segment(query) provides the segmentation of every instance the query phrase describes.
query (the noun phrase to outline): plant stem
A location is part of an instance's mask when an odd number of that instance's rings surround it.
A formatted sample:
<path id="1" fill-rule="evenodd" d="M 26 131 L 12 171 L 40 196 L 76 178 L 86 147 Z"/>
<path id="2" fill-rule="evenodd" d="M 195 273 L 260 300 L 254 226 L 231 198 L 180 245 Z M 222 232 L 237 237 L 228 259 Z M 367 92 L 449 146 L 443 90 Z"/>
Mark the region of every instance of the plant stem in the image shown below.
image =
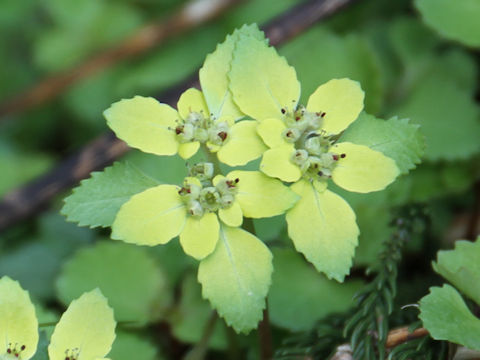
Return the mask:
<path id="1" fill-rule="evenodd" d="M 200 340 L 191 351 L 189 351 L 183 359 L 186 360 L 203 360 L 205 356 L 208 349 L 208 345 L 211 337 L 215 328 L 216 323 L 218 318 L 216 311 L 212 311 L 212 313 L 204 329 L 202 336 Z"/>
<path id="2" fill-rule="evenodd" d="M 217 175 L 223 175 L 222 171 L 221 170 L 220 164 L 215 153 L 210 152 L 205 144 L 203 144 L 202 143 L 201 148 L 206 157 L 207 162 L 209 162 L 213 164 L 214 168 L 214 174 Z"/>
<path id="3" fill-rule="evenodd" d="M 268 300 L 266 298 L 266 306 L 263 312 L 263 318 L 258 327 L 258 332 L 260 351 L 260 360 L 269 360 L 273 358 L 273 348 L 272 341 L 271 328 L 269 318 L 268 304 Z M 252 218 L 244 218 L 243 228 L 254 235 L 256 235 L 255 227 Z"/>
<path id="4" fill-rule="evenodd" d="M 258 333 L 260 349 L 260 360 L 271 360 L 273 357 L 273 350 L 271 330 L 269 319 L 268 301 L 266 298 L 266 306 L 263 312 L 263 318 L 258 327 Z"/>

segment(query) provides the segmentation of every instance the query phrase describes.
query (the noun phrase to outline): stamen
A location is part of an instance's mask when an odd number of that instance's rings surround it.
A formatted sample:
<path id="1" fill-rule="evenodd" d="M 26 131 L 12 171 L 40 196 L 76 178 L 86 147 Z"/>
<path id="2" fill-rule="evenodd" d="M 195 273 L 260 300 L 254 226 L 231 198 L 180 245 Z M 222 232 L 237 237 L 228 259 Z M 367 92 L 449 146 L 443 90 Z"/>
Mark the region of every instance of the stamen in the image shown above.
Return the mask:
<path id="1" fill-rule="evenodd" d="M 227 137 L 227 133 L 223 131 L 222 131 L 218 133 L 218 136 L 223 140 L 221 141 L 225 141 L 225 140 Z"/>
<path id="2" fill-rule="evenodd" d="M 281 109 L 282 114 L 285 114 L 286 113 L 286 109 L 284 108 Z"/>
<path id="3" fill-rule="evenodd" d="M 346 154 L 344 153 L 340 155 L 341 158 L 345 158 L 346 156 Z"/>
<path id="4" fill-rule="evenodd" d="M 175 132 L 177 136 L 178 135 L 182 133 L 183 133 L 184 127 L 182 126 L 178 126 L 175 128 Z"/>

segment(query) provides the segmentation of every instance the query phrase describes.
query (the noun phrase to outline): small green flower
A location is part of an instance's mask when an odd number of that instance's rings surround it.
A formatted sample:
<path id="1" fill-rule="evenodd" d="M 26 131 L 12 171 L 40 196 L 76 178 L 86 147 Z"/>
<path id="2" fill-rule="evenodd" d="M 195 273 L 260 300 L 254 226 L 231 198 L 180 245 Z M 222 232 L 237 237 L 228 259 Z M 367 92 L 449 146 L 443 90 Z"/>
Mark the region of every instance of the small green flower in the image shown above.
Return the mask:
<path id="1" fill-rule="evenodd" d="M 83 295 L 72 302 L 55 327 L 48 350 L 49 360 L 109 360 L 104 357 L 110 350 L 115 337 L 115 322 L 112 309 L 108 306 L 107 299 L 96 289 Z M 38 342 L 38 323 L 34 307 L 27 292 L 21 288 L 18 282 L 5 276 L 0 279 L 0 339 L 0 360 L 28 360 L 36 353 Z"/>
<path id="2" fill-rule="evenodd" d="M 270 149 L 264 152 L 260 168 L 265 174 L 293 183 L 292 188 L 302 199 L 287 213 L 288 232 L 297 249 L 322 272 L 340 281 L 348 273 L 359 233 L 353 210 L 342 198 L 327 189 L 329 178 L 346 190 L 363 193 L 382 190 L 397 177 L 399 171 L 394 160 L 366 146 L 341 141 L 341 133 L 356 119 L 363 108 L 364 93 L 357 82 L 346 79 L 334 79 L 320 86 L 310 97 L 306 106 L 299 105 L 300 86 L 294 69 L 270 47 L 263 42 L 245 36 L 238 41 L 230 74 L 230 87 L 235 101 L 241 110 L 259 122 L 257 132 Z"/>
<path id="3" fill-rule="evenodd" d="M 220 175 L 213 177 L 212 167 L 210 163 L 202 163 L 194 166 L 182 186 L 164 185 L 153 187 L 134 196 L 121 207 L 112 226 L 112 238 L 135 244 L 152 246 L 169 242 L 173 238 L 178 236 L 185 253 L 199 260 L 205 258 L 215 250 L 220 234 L 220 227 L 239 227 L 243 221 L 243 217 L 258 218 L 275 216 L 283 213 L 295 203 L 298 197 L 278 180 L 270 178 L 258 171 L 233 171 L 224 177 Z"/>
<path id="4" fill-rule="evenodd" d="M 233 102 L 228 86 L 227 74 L 229 70 L 233 51 L 240 32 L 254 36 L 260 31 L 253 26 L 241 28 L 226 38 L 225 42 L 219 45 L 215 52 L 207 56 L 204 64 L 199 73 L 200 82 L 203 92 L 193 88 L 188 89 L 181 95 L 177 105 L 178 111 L 166 104 L 161 103 L 153 98 L 137 96 L 131 99 L 125 99 L 113 104 L 103 113 L 110 127 L 120 139 L 124 140 L 129 145 L 142 151 L 159 155 L 173 155 L 177 153 L 185 159 L 192 157 L 198 150 L 201 144 L 205 144 L 210 152 L 216 152 L 220 161 L 231 166 L 242 165 L 260 156 L 267 149 L 256 133 L 256 122 L 251 120 L 237 121 L 245 116 Z"/>

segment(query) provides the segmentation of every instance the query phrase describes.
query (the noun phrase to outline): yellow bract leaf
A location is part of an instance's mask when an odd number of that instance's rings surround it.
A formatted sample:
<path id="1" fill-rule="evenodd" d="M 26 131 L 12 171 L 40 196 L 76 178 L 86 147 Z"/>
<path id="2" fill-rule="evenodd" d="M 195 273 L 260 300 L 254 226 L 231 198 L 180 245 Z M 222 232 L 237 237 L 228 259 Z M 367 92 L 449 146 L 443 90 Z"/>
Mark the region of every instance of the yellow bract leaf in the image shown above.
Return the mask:
<path id="1" fill-rule="evenodd" d="M 232 62 L 232 68 L 229 74 L 230 80 L 230 87 L 236 103 L 243 112 L 257 120 L 282 117 L 282 107 L 291 112 L 296 108 L 300 95 L 300 84 L 297 79 L 295 69 L 289 65 L 284 57 L 279 56 L 274 48 L 267 45 L 264 41 L 251 37 L 241 36 L 234 51 L 234 58 Z"/>
<path id="2" fill-rule="evenodd" d="M 35 354 L 38 342 L 38 323 L 34 307 L 27 292 L 21 288 L 20 284 L 6 276 L 0 278 L 0 358 L 6 354 L 9 347 L 12 352 L 12 359 L 16 350 L 22 360 L 28 360 Z M 23 346 L 25 347 L 22 351 Z"/>
<path id="3" fill-rule="evenodd" d="M 122 240 L 129 243 L 152 246 L 166 243 L 179 234 L 183 228 L 186 220 L 186 211 L 185 206 L 178 192 L 178 187 L 171 185 L 159 185 L 134 196 L 121 207 L 112 226 L 112 239 Z"/>
<path id="4" fill-rule="evenodd" d="M 262 311 L 265 307 L 265 300 L 271 280 L 272 266 L 272 256 L 268 248 L 263 242 L 247 231 L 222 225 L 220 232 L 220 237 L 215 250 L 211 255 L 200 262 L 198 273 L 198 279 L 202 286 L 202 296 L 210 301 L 212 306 L 225 321 L 237 331 L 247 333 L 255 328 L 262 317 Z"/>
<path id="5" fill-rule="evenodd" d="M 193 141 L 195 142 L 183 143 L 179 144 L 178 153 L 183 159 L 188 159 L 194 155 L 195 155 L 198 150 L 201 144 L 197 141 Z"/>
<path id="6" fill-rule="evenodd" d="M 309 98 L 307 106 L 307 110 L 313 112 L 325 112 L 323 128 L 327 134 L 337 134 L 346 129 L 352 122 L 356 120 L 363 108 L 364 93 L 358 82 L 346 78 L 342 79 L 333 79 L 318 87 L 314 93 Z"/>
<path id="7" fill-rule="evenodd" d="M 294 150 L 293 144 L 286 144 L 286 145 L 268 150 L 264 153 L 260 166 L 260 170 L 270 177 L 275 177 L 288 182 L 293 182 L 299 180 L 302 174 L 299 167 L 291 162 L 290 159 Z"/>
<path id="8" fill-rule="evenodd" d="M 267 148 L 257 134 L 256 129 L 257 125 L 257 121 L 248 121 L 244 120 L 237 123 L 231 127 L 227 140 L 219 150 L 217 154 L 219 160 L 227 165 L 234 166 L 244 165 L 249 162 L 261 156 Z"/>
<path id="9" fill-rule="evenodd" d="M 218 45 L 214 53 L 207 55 L 204 63 L 199 72 L 199 80 L 207 103 L 210 111 L 217 120 L 222 115 L 231 115 L 235 120 L 244 116 L 233 101 L 231 94 L 228 88 L 228 79 L 227 75 L 230 70 L 230 64 L 233 54 L 236 39 L 238 38 L 238 34 L 228 35 L 224 42 Z"/>
<path id="10" fill-rule="evenodd" d="M 257 218 L 271 217 L 282 214 L 287 210 L 293 206 L 298 199 L 298 196 L 280 181 L 269 177 L 258 171 L 232 171 L 226 177 L 230 179 L 240 179 L 237 185 L 238 191 L 236 195 L 236 200 L 240 204 L 244 217 Z"/>
<path id="11" fill-rule="evenodd" d="M 190 88 L 182 93 L 177 104 L 178 111 L 180 115 L 183 119 L 187 118 L 191 112 L 203 113 L 206 118 L 210 117 L 210 113 L 208 108 L 205 102 L 205 98 L 200 90 L 194 88 Z"/>
<path id="12" fill-rule="evenodd" d="M 111 346 L 115 338 L 115 329 L 116 323 L 114 319 L 113 311 L 108 305 L 107 299 L 101 294 L 100 290 L 96 289 L 83 295 L 72 302 L 56 326 L 51 338 L 51 342 L 48 348 L 49 360 L 63 360 L 67 357 L 85 360 L 94 360 L 98 358 L 102 358 L 110 352 Z"/>
<path id="13" fill-rule="evenodd" d="M 180 243 L 185 253 L 193 257 L 199 261 L 209 255 L 214 250 L 219 237 L 219 222 L 215 213 L 206 213 L 200 218 L 196 218 L 190 215 L 187 219 L 183 230 L 180 235 Z"/>
<path id="14" fill-rule="evenodd" d="M 148 153 L 152 153 L 158 155 L 172 155 L 176 153 L 178 148 L 175 132 L 176 121 L 179 116 L 176 110 L 165 104 L 160 103 L 153 98 L 149 98 L 138 96 L 131 99 L 125 99 L 111 105 L 108 109 L 103 112 L 109 126 L 119 138 L 123 140 L 130 146 L 141 150 Z"/>
<path id="15" fill-rule="evenodd" d="M 283 137 L 283 132 L 286 128 L 285 124 L 279 119 L 274 118 L 270 118 L 262 121 L 258 124 L 257 129 L 258 133 L 265 143 L 265 144 L 271 148 L 278 147 L 287 144 Z"/>
<path id="16" fill-rule="evenodd" d="M 219 211 L 219 216 L 222 221 L 227 225 L 233 227 L 238 227 L 242 225 L 243 221 L 243 215 L 242 210 L 238 202 L 236 200 L 229 208 L 221 209 Z"/>
<path id="17" fill-rule="evenodd" d="M 332 178 L 335 183 L 344 189 L 355 192 L 364 193 L 381 190 L 391 183 L 399 174 L 399 170 L 394 160 L 384 155 L 380 152 L 371 149 L 366 146 L 345 142 L 334 145 L 330 151 L 340 154 L 345 154 L 345 158 L 340 158 L 337 165 L 332 172 Z"/>
<path id="18" fill-rule="evenodd" d="M 321 193 L 317 192 L 313 185 L 305 180 L 301 180 L 291 187 L 301 198 L 293 208 L 287 212 L 286 218 L 288 226 L 288 233 L 298 251 L 304 254 L 307 260 L 314 264 L 318 271 L 324 272 L 329 278 L 333 278 L 339 281 L 343 281 L 345 276 L 349 273 L 355 248 L 358 242 L 359 229 L 356 224 L 355 215 L 348 203 L 339 196 L 328 190 Z"/>

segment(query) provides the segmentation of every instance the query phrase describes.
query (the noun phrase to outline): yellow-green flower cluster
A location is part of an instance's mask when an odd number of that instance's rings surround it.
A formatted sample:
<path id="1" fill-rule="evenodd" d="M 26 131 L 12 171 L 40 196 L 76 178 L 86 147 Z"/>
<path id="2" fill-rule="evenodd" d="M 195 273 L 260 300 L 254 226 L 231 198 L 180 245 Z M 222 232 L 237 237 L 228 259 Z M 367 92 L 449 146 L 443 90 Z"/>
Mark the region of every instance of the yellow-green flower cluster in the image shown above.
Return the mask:
<path id="1" fill-rule="evenodd" d="M 185 252 L 200 261 L 199 279 L 203 287 L 203 294 L 226 320 L 239 331 L 250 331 L 261 318 L 272 270 L 270 250 L 254 235 L 239 229 L 245 218 L 269 217 L 286 213 L 289 235 L 298 251 L 329 277 L 342 281 L 349 270 L 359 232 L 352 209 L 341 197 L 327 189 L 330 179 L 344 189 L 361 193 L 382 190 L 395 179 L 399 172 L 394 160 L 366 146 L 341 141 L 342 132 L 358 117 L 363 108 L 364 93 L 357 82 L 346 79 L 334 79 L 318 87 L 305 106 L 299 104 L 300 86 L 294 69 L 269 46 L 256 26 L 246 26 L 226 39 L 206 60 L 200 72 L 201 90 L 189 89 L 182 94 L 175 109 L 152 98 L 136 97 L 115 103 L 104 113 L 110 128 L 131 146 L 156 155 L 179 155 L 187 160 L 202 149 L 206 161 L 193 166 L 182 184 L 155 186 L 135 195 L 121 207 L 112 226 L 112 238 L 142 245 L 164 244 L 178 236 Z M 225 175 L 220 172 L 219 162 L 232 166 L 243 165 L 262 156 L 259 171 L 234 170 Z M 288 188 L 283 182 L 294 183 Z"/>

